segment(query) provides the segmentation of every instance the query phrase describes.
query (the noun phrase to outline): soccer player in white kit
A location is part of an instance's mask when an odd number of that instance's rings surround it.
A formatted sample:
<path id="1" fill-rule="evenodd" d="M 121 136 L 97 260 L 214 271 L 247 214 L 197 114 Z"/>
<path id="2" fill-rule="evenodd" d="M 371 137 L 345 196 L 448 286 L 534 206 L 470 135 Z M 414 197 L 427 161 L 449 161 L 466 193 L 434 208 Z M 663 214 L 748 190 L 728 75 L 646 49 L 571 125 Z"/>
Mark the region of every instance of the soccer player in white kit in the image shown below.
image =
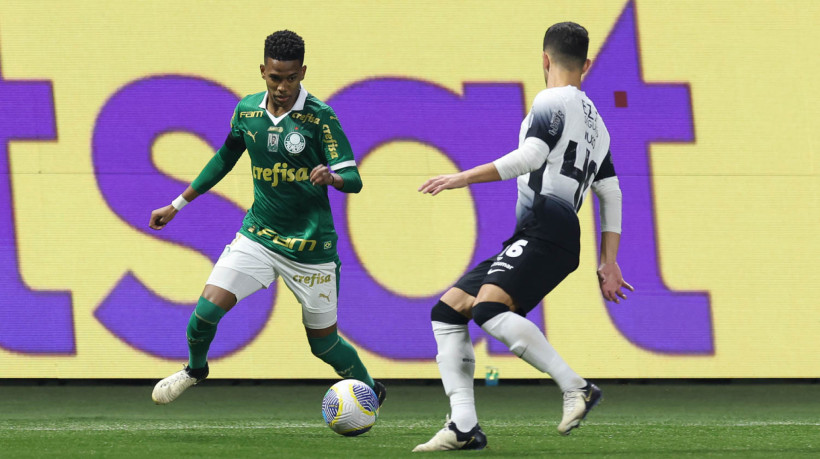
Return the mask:
<path id="1" fill-rule="evenodd" d="M 473 389 L 475 358 L 467 324 L 471 318 L 488 333 L 508 346 L 513 353 L 554 379 L 564 393 L 563 416 L 557 430 L 563 435 L 569 434 L 601 399 L 601 390 L 574 372 L 550 344 L 539 328 L 524 316 L 579 265 L 580 229 L 577 213 L 589 188 L 598 196 L 602 230 L 600 264 L 597 272 L 603 298 L 617 303 L 626 297 L 622 289 L 634 290 L 624 279 L 616 262 L 621 230 L 621 192 L 609 149 L 609 133 L 592 101 L 580 89 L 581 78 L 591 64 L 587 56 L 589 39 L 586 29 L 575 23 L 565 22 L 553 25 L 546 32 L 543 44 L 543 66 L 547 88 L 536 96 L 531 109 L 521 125 L 518 148 L 495 161 L 458 173 L 430 178 L 418 190 L 434 196 L 444 190 L 464 187 L 470 184 L 518 178 L 517 223 L 514 234 L 504 244 L 504 249 L 466 274 L 442 296 L 431 312 L 432 326 L 438 349 L 437 360 L 445 392 L 450 399 L 451 410 L 444 427 L 429 441 L 415 447 L 414 451 L 429 451 L 485 448 L 488 439 L 478 424 Z"/>

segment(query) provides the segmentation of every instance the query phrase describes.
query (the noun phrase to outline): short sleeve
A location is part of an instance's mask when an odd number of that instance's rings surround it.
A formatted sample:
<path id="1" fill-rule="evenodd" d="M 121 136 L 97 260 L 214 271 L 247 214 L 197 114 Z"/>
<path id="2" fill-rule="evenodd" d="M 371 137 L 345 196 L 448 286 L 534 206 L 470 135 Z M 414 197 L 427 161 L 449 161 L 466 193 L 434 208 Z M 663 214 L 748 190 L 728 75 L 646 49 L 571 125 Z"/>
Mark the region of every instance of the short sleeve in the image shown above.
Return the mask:
<path id="1" fill-rule="evenodd" d="M 611 151 L 608 151 L 595 177 L 594 181 L 602 180 L 603 179 L 616 176 L 614 165 L 611 155 Z"/>
<path id="2" fill-rule="evenodd" d="M 563 103 L 560 98 L 554 96 L 546 92 L 542 92 L 536 98 L 528 116 L 529 125 L 526 133 L 526 137 L 535 137 L 540 139 L 546 143 L 552 151 L 563 133 L 564 128 L 566 111 Z"/>
<path id="3" fill-rule="evenodd" d="M 225 147 L 234 152 L 245 152 L 246 146 L 243 133 L 239 126 L 239 105 L 237 105 L 230 123 L 231 127 L 230 131 L 225 141 Z"/>

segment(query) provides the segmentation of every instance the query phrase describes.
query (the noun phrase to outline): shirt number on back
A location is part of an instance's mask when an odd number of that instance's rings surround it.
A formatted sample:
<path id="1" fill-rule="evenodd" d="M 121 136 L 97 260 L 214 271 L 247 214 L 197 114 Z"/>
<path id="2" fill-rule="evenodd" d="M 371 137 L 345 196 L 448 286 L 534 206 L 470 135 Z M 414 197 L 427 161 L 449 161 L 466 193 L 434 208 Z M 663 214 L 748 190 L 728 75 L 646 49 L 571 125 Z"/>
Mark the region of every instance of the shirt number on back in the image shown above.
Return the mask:
<path id="1" fill-rule="evenodd" d="M 564 176 L 571 178 L 578 182 L 578 186 L 575 193 L 573 204 L 577 213 L 581 206 L 584 193 L 590 184 L 597 171 L 597 166 L 594 161 L 590 161 L 590 151 L 586 148 L 585 158 L 583 164 L 582 169 L 577 168 L 575 164 L 577 156 L 577 143 L 570 140 L 563 157 L 563 161 L 560 172 Z"/>

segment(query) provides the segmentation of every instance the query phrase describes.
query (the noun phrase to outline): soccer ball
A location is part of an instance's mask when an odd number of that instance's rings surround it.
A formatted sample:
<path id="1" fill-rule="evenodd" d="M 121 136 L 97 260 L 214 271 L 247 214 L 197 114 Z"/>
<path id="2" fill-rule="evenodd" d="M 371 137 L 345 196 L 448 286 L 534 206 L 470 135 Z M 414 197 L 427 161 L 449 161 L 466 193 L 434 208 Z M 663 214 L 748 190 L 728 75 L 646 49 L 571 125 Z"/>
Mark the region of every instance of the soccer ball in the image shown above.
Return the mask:
<path id="1" fill-rule="evenodd" d="M 331 429 L 337 433 L 347 436 L 356 436 L 369 431 L 378 419 L 379 408 L 378 399 L 374 391 L 363 382 L 353 379 L 347 379 L 338 382 L 328 389 L 324 396 L 322 404 L 322 412 L 324 420 Z"/>

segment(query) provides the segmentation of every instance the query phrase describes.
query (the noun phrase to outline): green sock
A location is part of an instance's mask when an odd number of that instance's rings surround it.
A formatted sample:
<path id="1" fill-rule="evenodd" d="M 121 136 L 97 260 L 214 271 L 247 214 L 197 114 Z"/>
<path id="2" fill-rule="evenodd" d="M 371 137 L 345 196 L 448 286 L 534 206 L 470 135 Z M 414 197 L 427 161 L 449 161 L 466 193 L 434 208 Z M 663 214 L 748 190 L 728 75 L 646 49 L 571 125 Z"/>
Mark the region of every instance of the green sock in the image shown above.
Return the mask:
<path id="1" fill-rule="evenodd" d="M 196 369 L 205 367 L 207 360 L 207 354 L 211 343 L 216 333 L 218 321 L 226 314 L 225 310 L 214 304 L 202 297 L 200 297 L 194 311 L 191 315 L 186 332 L 189 350 L 189 368 Z"/>
<path id="2" fill-rule="evenodd" d="M 344 378 L 350 378 L 360 380 L 372 388 L 374 385 L 374 381 L 361 361 L 355 348 L 347 342 L 335 331 L 331 334 L 322 338 L 308 338 L 312 353 L 319 358 L 333 367 L 337 374 Z"/>

